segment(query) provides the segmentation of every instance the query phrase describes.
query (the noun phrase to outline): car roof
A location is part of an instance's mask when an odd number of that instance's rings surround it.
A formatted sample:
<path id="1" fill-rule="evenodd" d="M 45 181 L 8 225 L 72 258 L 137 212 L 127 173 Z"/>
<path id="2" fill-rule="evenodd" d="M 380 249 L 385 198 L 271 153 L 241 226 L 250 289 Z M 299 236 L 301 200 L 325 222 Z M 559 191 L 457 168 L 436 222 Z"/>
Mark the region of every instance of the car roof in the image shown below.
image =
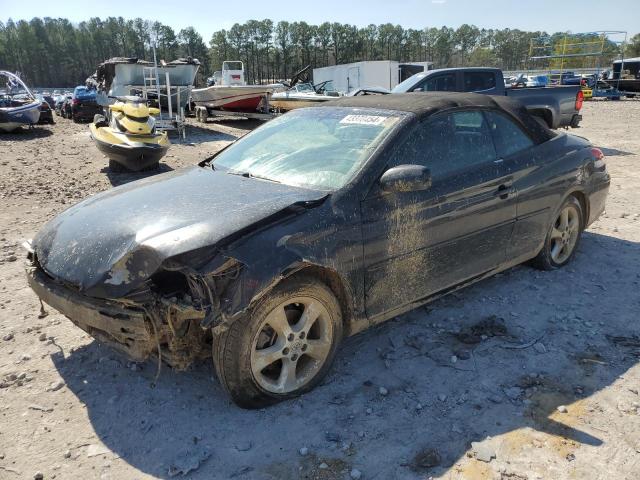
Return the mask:
<path id="1" fill-rule="evenodd" d="M 522 104 L 503 96 L 496 96 L 473 93 L 445 92 L 412 92 L 384 95 L 370 95 L 351 97 L 341 97 L 335 100 L 324 102 L 319 106 L 324 107 L 347 107 L 367 109 L 390 110 L 411 113 L 422 119 L 443 111 L 460 108 L 487 108 L 501 110 L 517 120 L 533 136 L 536 143 L 541 143 L 553 137 L 554 133 L 543 127 L 530 115 Z"/>
<path id="2" fill-rule="evenodd" d="M 384 95 L 370 95 L 351 97 L 341 97 L 335 100 L 323 102 L 321 106 L 334 106 L 364 108 L 391 110 L 413 113 L 419 117 L 430 116 L 441 111 L 455 108 L 468 107 L 511 109 L 519 105 L 505 97 L 496 97 L 482 94 L 449 92 L 412 92 Z"/>

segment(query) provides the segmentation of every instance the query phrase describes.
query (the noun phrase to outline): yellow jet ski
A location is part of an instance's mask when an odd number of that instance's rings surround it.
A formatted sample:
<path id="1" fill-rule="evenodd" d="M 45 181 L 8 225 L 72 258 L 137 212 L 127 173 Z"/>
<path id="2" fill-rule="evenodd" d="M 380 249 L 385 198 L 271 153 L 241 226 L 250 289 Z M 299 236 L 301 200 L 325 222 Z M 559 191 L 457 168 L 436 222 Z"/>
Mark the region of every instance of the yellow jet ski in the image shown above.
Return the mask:
<path id="1" fill-rule="evenodd" d="M 90 126 L 91 136 L 102 153 L 109 158 L 109 166 L 112 171 L 140 171 L 154 169 L 158 167 L 160 159 L 167 153 L 170 143 L 166 132 L 158 133 L 155 128 L 155 120 L 152 115 L 160 114 L 160 109 L 149 107 L 143 98 L 131 96 L 125 97 L 116 97 L 116 102 L 108 107 L 110 120 L 106 119 L 103 115 L 96 115 L 93 122 Z"/>

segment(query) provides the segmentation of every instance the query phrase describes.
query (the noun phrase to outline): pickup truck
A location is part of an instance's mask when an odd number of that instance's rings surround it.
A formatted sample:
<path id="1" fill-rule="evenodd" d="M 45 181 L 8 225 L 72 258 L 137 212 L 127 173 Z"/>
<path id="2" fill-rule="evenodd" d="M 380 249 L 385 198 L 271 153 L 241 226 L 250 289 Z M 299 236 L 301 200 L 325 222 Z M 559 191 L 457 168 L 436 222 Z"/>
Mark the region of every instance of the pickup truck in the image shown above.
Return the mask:
<path id="1" fill-rule="evenodd" d="M 565 127 L 577 128 L 582 117 L 579 113 L 583 102 L 583 94 L 579 85 L 511 88 L 505 86 L 502 70 L 495 68 L 446 68 L 417 73 L 402 82 L 392 89 L 391 93 L 442 91 L 471 92 L 490 95 L 505 96 L 511 97 L 523 104 L 531 113 L 548 127 L 554 129 Z"/>

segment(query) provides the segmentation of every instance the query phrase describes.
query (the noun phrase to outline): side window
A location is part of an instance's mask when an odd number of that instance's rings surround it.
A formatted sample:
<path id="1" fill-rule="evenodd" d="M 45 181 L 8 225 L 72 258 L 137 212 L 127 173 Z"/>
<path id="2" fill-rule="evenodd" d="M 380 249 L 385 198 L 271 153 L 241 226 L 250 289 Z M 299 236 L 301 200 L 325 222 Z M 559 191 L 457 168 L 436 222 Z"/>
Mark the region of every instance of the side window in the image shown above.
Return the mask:
<path id="1" fill-rule="evenodd" d="M 528 135 L 512 120 L 502 113 L 491 111 L 485 112 L 494 142 L 498 157 L 503 158 L 532 147 L 534 143 Z"/>
<path id="2" fill-rule="evenodd" d="M 492 72 L 465 72 L 463 76 L 464 90 L 466 92 L 474 92 L 492 89 L 496 87 L 495 78 L 495 74 Z"/>
<path id="3" fill-rule="evenodd" d="M 453 73 L 449 74 L 444 74 L 431 77 L 421 84 L 417 89 L 423 89 L 420 91 L 456 91 L 456 75 Z"/>
<path id="4" fill-rule="evenodd" d="M 403 164 L 417 164 L 427 166 L 431 171 L 432 176 L 435 180 L 444 178 L 453 173 L 473 166 L 495 161 L 496 154 L 490 132 L 484 116 L 481 111 L 461 111 L 448 114 L 441 114 L 418 126 L 399 149 L 394 156 L 391 166 Z"/>

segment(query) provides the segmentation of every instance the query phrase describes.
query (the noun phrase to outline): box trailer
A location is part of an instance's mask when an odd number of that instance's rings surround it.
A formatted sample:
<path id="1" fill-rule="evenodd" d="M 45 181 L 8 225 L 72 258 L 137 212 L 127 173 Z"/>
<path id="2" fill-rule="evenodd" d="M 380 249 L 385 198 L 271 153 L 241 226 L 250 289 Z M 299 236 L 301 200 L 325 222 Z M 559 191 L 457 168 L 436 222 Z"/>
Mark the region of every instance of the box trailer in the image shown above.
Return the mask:
<path id="1" fill-rule="evenodd" d="M 401 62 L 385 60 L 381 61 L 365 61 L 313 69 L 313 80 L 315 84 L 331 80 L 336 91 L 348 93 L 359 88 L 370 87 L 382 87 L 389 90 L 393 88 L 399 83 L 416 73 L 428 70 L 433 66 L 433 62 Z"/>

